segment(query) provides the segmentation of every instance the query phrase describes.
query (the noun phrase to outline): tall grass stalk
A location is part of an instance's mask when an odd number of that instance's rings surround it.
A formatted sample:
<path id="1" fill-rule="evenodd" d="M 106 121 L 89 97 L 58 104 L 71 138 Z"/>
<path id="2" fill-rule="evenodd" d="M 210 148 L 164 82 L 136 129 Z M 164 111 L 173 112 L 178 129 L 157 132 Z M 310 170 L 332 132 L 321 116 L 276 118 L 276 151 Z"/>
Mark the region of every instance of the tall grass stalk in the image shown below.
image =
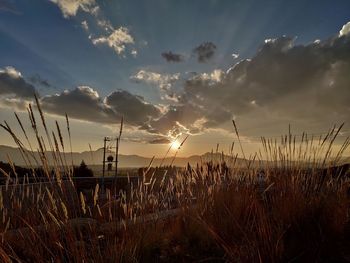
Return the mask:
<path id="1" fill-rule="evenodd" d="M 99 184 L 90 189 L 78 189 L 71 178 L 73 163 L 68 165 L 65 156 L 64 136 L 56 121 L 56 132 L 50 131 L 37 98 L 37 109 L 41 117 L 41 127 L 36 121 L 32 106 L 28 107 L 28 116 L 37 142 L 41 165 L 47 178 L 46 182 L 27 184 L 28 177 L 20 181 L 16 176 L 16 168 L 9 159 L 13 172 L 9 173 L 0 169 L 6 178 L 6 184 L 0 187 L 0 258 L 5 262 L 107 262 L 141 262 L 168 261 L 185 262 L 199 260 L 205 261 L 254 262 L 327 261 L 340 262 L 348 257 L 346 248 L 350 243 L 347 233 L 348 217 L 348 191 L 347 166 L 337 168 L 350 144 L 348 137 L 336 152 L 334 146 L 343 125 L 332 128 L 325 136 L 315 137 L 303 133 L 301 137 L 293 136 L 290 127 L 287 134 L 278 139 L 261 138 L 262 149 L 246 158 L 235 121 L 234 128 L 243 160 L 239 159 L 233 142 L 227 156 L 217 148 L 215 158 L 160 176 L 150 175 L 153 159 L 137 182 L 130 179 L 127 188 L 109 189 L 102 195 Z M 28 164 L 34 149 L 28 138 L 29 133 L 15 115 L 31 151 L 29 151 L 7 123 L 0 125 L 17 144 L 23 157 Z M 73 161 L 72 142 L 69 120 L 66 114 L 66 121 L 72 162 Z M 257 174 L 264 175 L 264 182 L 257 180 Z M 47 148 L 52 156 L 53 162 L 49 163 Z M 119 140 L 122 134 L 123 121 L 121 122 Z M 171 161 L 173 165 L 179 148 Z M 46 139 L 39 132 L 43 128 Z M 179 146 L 183 147 L 188 135 Z"/>

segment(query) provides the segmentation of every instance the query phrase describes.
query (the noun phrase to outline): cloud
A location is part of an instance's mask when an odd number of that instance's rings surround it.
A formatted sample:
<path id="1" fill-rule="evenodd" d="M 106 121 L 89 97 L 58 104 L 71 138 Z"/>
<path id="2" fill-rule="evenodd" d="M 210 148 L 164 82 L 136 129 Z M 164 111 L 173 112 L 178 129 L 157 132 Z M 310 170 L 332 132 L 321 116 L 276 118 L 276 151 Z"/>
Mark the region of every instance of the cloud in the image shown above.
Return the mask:
<path id="1" fill-rule="evenodd" d="M 202 81 L 206 81 L 212 84 L 220 82 L 225 74 L 222 70 L 218 69 L 216 69 L 209 73 L 207 73 L 195 74 L 191 79 L 191 81 L 197 80 Z"/>
<path id="2" fill-rule="evenodd" d="M 203 63 L 205 63 L 209 61 L 214 55 L 217 48 L 215 44 L 211 42 L 205 42 L 193 49 L 194 56 L 195 54 L 197 57 L 198 62 Z"/>
<path id="3" fill-rule="evenodd" d="M 42 107 L 46 112 L 57 115 L 65 115 L 66 112 L 71 118 L 99 123 L 110 124 L 118 122 L 122 116 L 123 116 L 126 123 L 132 126 L 141 126 L 150 121 L 150 119 L 160 117 L 160 108 L 148 103 L 141 97 L 122 90 L 115 91 L 103 99 L 99 96 L 98 92 L 90 87 L 86 86 L 80 86 L 72 90 L 67 90 L 59 94 L 45 96 L 41 98 Z"/>
<path id="4" fill-rule="evenodd" d="M 115 112 L 123 116 L 127 122 L 136 126 L 140 126 L 145 123 L 147 123 L 152 119 L 160 117 L 161 112 L 159 108 L 151 104 L 146 102 L 143 97 L 132 94 L 124 90 L 119 90 L 112 93 L 105 98 L 104 103 Z"/>
<path id="5" fill-rule="evenodd" d="M 116 29 L 110 34 L 108 36 L 104 36 L 97 38 L 93 39 L 92 41 L 94 45 L 102 45 L 100 44 L 106 45 L 113 49 L 118 55 L 120 55 L 125 52 L 126 46 L 126 45 L 130 44 L 134 44 L 134 38 L 130 35 L 129 30 L 125 27 L 121 27 L 117 29 Z"/>
<path id="6" fill-rule="evenodd" d="M 85 20 L 81 22 L 81 25 L 83 29 L 87 32 L 89 31 L 89 26 L 87 21 Z"/>
<path id="7" fill-rule="evenodd" d="M 54 95 L 42 97 L 43 108 L 48 112 L 61 115 L 67 112 L 73 118 L 101 123 L 117 123 L 123 114 L 128 125 L 155 137 L 149 141 L 159 138 L 173 138 L 182 133 L 198 134 L 214 128 L 231 130 L 231 118 L 237 118 L 238 122 L 251 127 L 250 135 L 261 135 L 261 130 L 276 134 L 278 125 L 285 127 L 289 123 L 295 124 L 302 129 L 307 129 L 312 125 L 321 130 L 333 123 L 350 122 L 350 34 L 344 34 L 304 45 L 295 44 L 295 38 L 286 36 L 265 40 L 252 58 L 241 60 L 225 71 L 216 69 L 211 72 L 192 74 L 184 81 L 182 90 L 175 92 L 170 88 L 181 76 L 177 74 L 163 74 L 145 70 L 141 70 L 131 77 L 132 80 L 157 86 L 163 91 L 168 91 L 175 100 L 162 108 L 146 102 L 144 98 L 119 89 L 102 99 L 94 89 L 87 87 L 81 87 Z M 14 99 L 31 96 L 35 90 L 33 86 L 25 82 L 21 74 L 15 68 L 6 68 L 0 71 L 0 93 Z M 17 100 L 6 100 L 9 105 Z"/>
<path id="8" fill-rule="evenodd" d="M 344 36 L 349 34 L 350 32 L 350 22 L 349 22 L 343 26 L 339 33 L 339 36 Z"/>
<path id="9" fill-rule="evenodd" d="M 179 101 L 178 93 L 177 95 L 175 92 L 171 92 L 171 91 L 169 92 L 163 96 L 161 96 L 161 99 L 171 101 L 174 103 L 180 102 Z"/>
<path id="10" fill-rule="evenodd" d="M 177 54 L 170 51 L 168 52 L 164 52 L 160 55 L 168 62 L 181 62 L 185 59 L 184 58 L 181 54 Z"/>
<path id="11" fill-rule="evenodd" d="M 177 81 L 178 81 L 180 77 L 180 73 L 170 74 L 162 74 L 155 72 L 144 70 L 140 70 L 134 75 L 130 77 L 131 80 L 136 82 L 139 83 L 144 83 L 158 87 L 162 90 L 170 90 L 171 86 Z"/>
<path id="12" fill-rule="evenodd" d="M 152 139 L 148 141 L 147 142 L 151 144 L 168 144 L 172 142 L 168 139 L 170 138 L 164 137 L 157 137 L 159 138 Z"/>
<path id="13" fill-rule="evenodd" d="M 312 126 L 318 130 L 323 130 L 335 123 L 350 122 L 350 88 L 350 34 L 338 36 L 304 45 L 295 45 L 295 38 L 284 36 L 274 39 L 266 39 L 255 55 L 250 59 L 242 60 L 230 67 L 226 72 L 218 69 L 211 72 L 191 75 L 184 83 L 183 91 L 174 96 L 177 98 L 175 105 L 170 105 L 160 118 L 152 120 L 143 128 L 149 132 L 163 134 L 169 138 L 173 138 L 182 133 L 198 134 L 214 128 L 224 129 L 230 131 L 232 118 L 238 119 L 240 123 L 256 128 L 248 132 L 249 135 L 274 134 L 279 133 L 278 128 L 285 127 L 289 123 L 295 124 L 299 129 L 308 129 Z"/>
<path id="14" fill-rule="evenodd" d="M 147 126 L 152 121 L 161 117 L 162 113 L 161 107 L 146 102 L 143 97 L 132 94 L 124 90 L 118 90 L 113 92 L 104 98 L 101 98 L 96 90 L 88 86 L 80 86 L 72 90 L 66 90 L 57 94 L 42 96 L 40 100 L 43 110 L 50 114 L 63 116 L 67 113 L 70 117 L 74 119 L 106 124 L 112 124 L 118 122 L 123 115 L 126 124 L 135 127 Z M 29 103 L 33 103 L 34 94 L 38 92 L 34 86 L 25 80 L 20 72 L 11 66 L 0 70 L 0 106 L 15 108 L 19 110 L 25 110 Z M 51 86 L 47 81 L 43 79 L 38 75 L 34 75 L 28 79 L 36 85 L 39 85 L 47 87 Z"/>
<path id="15" fill-rule="evenodd" d="M 134 48 L 131 52 L 131 55 L 136 58 L 138 54 L 138 51 L 135 49 Z"/>
<path id="16" fill-rule="evenodd" d="M 132 94 L 124 90 L 118 90 L 113 92 L 104 98 L 101 98 L 96 90 L 88 86 L 80 86 L 72 90 L 67 90 L 56 94 L 43 96 L 39 99 L 43 109 L 47 113 L 55 115 L 63 116 L 67 113 L 71 118 L 86 121 L 105 124 L 113 124 L 119 122 L 121 117 L 123 116 L 126 124 L 141 130 L 150 130 L 151 123 L 160 118 L 164 113 L 163 109 L 159 106 L 148 103 L 143 97 Z M 33 103 L 34 94 L 38 92 L 33 85 L 27 82 L 19 71 L 12 67 L 7 67 L 0 70 L 0 106 L 15 108 L 19 110 L 25 110 L 29 103 Z M 163 138 L 168 131 L 162 130 L 162 131 L 152 128 L 152 136 L 148 138 L 150 143 L 161 143 L 160 138 Z M 37 85 L 49 86 L 50 85 L 47 81 L 42 79 L 39 75 L 34 75 L 28 79 Z"/>
<path id="17" fill-rule="evenodd" d="M 111 21 L 109 21 L 105 19 L 97 19 L 97 25 L 103 29 L 108 32 L 111 31 L 115 30 L 114 29 L 110 22 Z"/>
<path id="18" fill-rule="evenodd" d="M 49 0 L 56 4 L 61 10 L 65 18 L 68 18 L 76 16 L 79 10 L 80 10 L 91 15 L 93 19 L 89 19 L 89 23 L 85 20 L 81 21 L 81 27 L 89 34 L 89 38 L 94 45 L 105 45 L 111 48 L 119 55 L 123 55 L 125 51 L 127 46 L 134 44 L 134 37 L 130 33 L 128 28 L 122 26 L 118 28 L 114 28 L 109 20 L 102 15 L 100 7 L 95 0 Z M 132 56 L 137 57 L 137 51 L 134 47 L 130 53 Z M 101 35 L 101 28 L 104 31 Z M 91 23 L 93 25 L 90 27 Z M 94 37 L 97 35 L 99 37 Z"/>
<path id="19" fill-rule="evenodd" d="M 79 9 L 85 12 L 90 13 L 94 12 L 95 8 L 96 8 L 96 4 L 95 0 L 49 0 L 52 2 L 57 5 L 60 9 L 62 13 L 65 18 L 76 16 L 76 15 Z"/>
<path id="20" fill-rule="evenodd" d="M 107 106 L 99 96 L 98 92 L 90 87 L 86 86 L 80 86 L 72 90 L 66 90 L 59 94 L 52 95 L 48 95 L 41 98 L 42 107 L 46 112 L 57 115 L 62 115 L 64 116 L 66 112 L 70 117 L 75 119 L 89 121 L 93 122 L 102 123 L 116 122 L 118 116 L 112 109 Z"/>
<path id="21" fill-rule="evenodd" d="M 172 141 L 168 137 L 163 135 L 151 134 L 144 130 L 137 129 L 125 127 L 124 131 L 123 132 L 123 140 L 125 140 L 131 142 L 149 144 L 168 144 Z"/>
<path id="22" fill-rule="evenodd" d="M 141 127 L 151 133 L 163 134 L 170 138 L 175 138 L 180 135 L 189 133 L 194 134 L 198 133 L 202 130 L 202 126 L 198 126 L 198 122 L 203 118 L 203 112 L 194 105 L 190 102 L 179 105 L 170 105 L 160 118 L 152 120 L 145 126 Z"/>
<path id="23" fill-rule="evenodd" d="M 36 91 L 33 85 L 30 84 L 26 82 L 22 75 L 19 71 L 12 67 L 5 67 L 4 69 L 0 69 L 0 96 L 3 97 L 5 96 L 15 98 L 32 98 Z"/>
<path id="24" fill-rule="evenodd" d="M 0 107 L 7 108 L 15 109 L 21 111 L 25 111 L 29 105 L 30 101 L 22 99 L 14 98 L 10 98 L 4 97 L 3 99 L 0 95 Z"/>
<path id="25" fill-rule="evenodd" d="M 343 35 L 305 45 L 295 45 L 294 38 L 284 36 L 279 38 L 266 40 L 254 57 L 249 60 L 243 60 L 237 63 L 226 72 L 202 74 L 196 75 L 185 82 L 184 91 L 181 95 L 180 102 L 184 105 L 191 104 L 193 108 L 182 115 L 187 119 L 179 119 L 179 116 L 171 116 L 172 121 L 180 120 L 181 125 L 193 121 L 194 116 L 186 116 L 190 112 L 197 112 L 197 118 L 203 117 L 202 128 L 217 127 L 229 123 L 232 117 L 251 118 L 250 121 L 262 126 L 269 122 L 278 121 L 286 123 L 290 121 L 302 123 L 306 126 L 311 123 L 317 123 L 321 126 L 331 123 L 350 121 L 350 109 L 348 101 L 350 100 L 350 74 L 350 35 Z"/>
<path id="26" fill-rule="evenodd" d="M 235 53 L 232 53 L 233 60 L 234 59 L 235 59 L 239 58 L 239 54 Z"/>

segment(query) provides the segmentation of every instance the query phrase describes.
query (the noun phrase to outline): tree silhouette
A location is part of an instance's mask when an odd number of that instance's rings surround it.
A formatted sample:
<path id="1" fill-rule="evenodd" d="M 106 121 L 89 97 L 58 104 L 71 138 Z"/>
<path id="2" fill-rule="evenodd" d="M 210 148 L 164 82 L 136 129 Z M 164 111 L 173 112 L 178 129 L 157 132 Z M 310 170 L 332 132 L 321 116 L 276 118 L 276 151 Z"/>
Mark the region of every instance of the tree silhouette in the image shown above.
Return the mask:
<path id="1" fill-rule="evenodd" d="M 83 159 L 79 167 L 74 167 L 73 174 L 74 177 L 93 177 L 93 171 L 87 167 Z"/>

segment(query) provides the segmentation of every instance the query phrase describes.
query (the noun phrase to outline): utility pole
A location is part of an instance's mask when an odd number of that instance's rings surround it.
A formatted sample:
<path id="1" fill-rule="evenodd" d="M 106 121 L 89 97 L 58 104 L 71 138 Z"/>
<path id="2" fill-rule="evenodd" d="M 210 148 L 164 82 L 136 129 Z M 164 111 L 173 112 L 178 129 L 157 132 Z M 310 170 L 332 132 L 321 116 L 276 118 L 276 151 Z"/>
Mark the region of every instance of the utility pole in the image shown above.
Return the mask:
<path id="1" fill-rule="evenodd" d="M 104 137 L 104 141 L 103 154 L 103 165 L 102 180 L 102 190 L 104 193 L 105 189 L 105 170 L 106 154 L 106 145 L 108 138 L 106 137 Z"/>
<path id="2" fill-rule="evenodd" d="M 116 182 L 118 171 L 118 160 L 119 148 L 119 144 L 120 138 L 118 137 L 104 137 L 103 156 L 102 165 L 103 163 L 102 174 L 102 184 L 101 182 L 102 191 L 106 190 L 105 189 L 106 166 L 106 163 L 108 163 L 108 167 L 107 172 L 111 171 L 110 168 L 112 163 L 114 163 L 115 167 L 115 171 L 114 180 L 113 184 L 117 183 Z M 106 156 L 106 153 L 110 150 L 108 149 L 112 149 L 115 148 L 115 157 L 114 161 L 113 158 L 110 154 L 107 158 Z M 107 146 L 107 142 L 113 142 L 111 141 L 116 141 L 115 147 Z M 112 159 L 109 158 L 112 157 Z"/>
<path id="3" fill-rule="evenodd" d="M 118 162 L 119 146 L 122 133 L 123 123 L 123 119 L 122 117 L 120 126 L 119 135 L 115 137 L 104 137 L 103 158 L 103 163 L 102 161 L 103 166 L 102 177 L 102 186 L 103 192 L 105 189 L 105 180 L 106 162 L 108 163 L 108 171 L 112 171 L 112 163 L 115 163 L 115 174 L 114 179 L 112 185 L 113 188 L 116 188 L 116 184 L 118 172 Z M 109 145 L 107 149 L 107 142 L 114 142 L 112 141 L 116 141 L 115 147 L 115 158 L 113 161 L 113 156 L 111 155 L 108 156 L 106 161 L 106 150 L 114 148 Z"/>
<path id="4" fill-rule="evenodd" d="M 119 144 L 119 138 L 117 138 L 116 141 L 116 145 L 115 160 L 115 179 L 117 178 L 118 164 L 118 160 Z"/>

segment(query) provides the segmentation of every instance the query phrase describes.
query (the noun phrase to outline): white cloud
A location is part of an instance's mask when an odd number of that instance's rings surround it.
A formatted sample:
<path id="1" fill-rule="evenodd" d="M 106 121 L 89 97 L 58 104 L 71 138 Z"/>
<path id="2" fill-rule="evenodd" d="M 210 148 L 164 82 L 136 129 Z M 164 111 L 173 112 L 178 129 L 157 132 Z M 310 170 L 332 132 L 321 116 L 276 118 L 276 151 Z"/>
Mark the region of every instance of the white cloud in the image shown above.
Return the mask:
<path id="1" fill-rule="evenodd" d="M 119 28 L 114 30 L 110 35 L 97 38 L 92 40 L 93 44 L 96 45 L 104 44 L 108 46 L 114 50 L 118 55 L 120 55 L 125 52 L 126 46 L 126 45 L 130 44 L 134 44 L 134 39 L 129 32 L 129 30 L 125 27 L 121 27 Z"/>
<path id="2" fill-rule="evenodd" d="M 240 55 L 236 53 L 232 53 L 232 57 L 235 59 L 237 59 L 239 56 Z"/>
<path id="3" fill-rule="evenodd" d="M 162 74 L 155 72 L 145 70 L 141 70 L 134 75 L 129 78 L 132 80 L 138 82 L 142 82 L 159 87 L 162 90 L 169 90 L 174 82 L 178 81 L 180 76 L 180 73 L 172 74 Z"/>
<path id="4" fill-rule="evenodd" d="M 178 103 L 179 101 L 179 99 L 177 95 L 173 93 L 169 93 L 171 94 L 166 94 L 160 98 L 163 100 L 165 100 L 172 101 L 174 103 Z"/>
<path id="5" fill-rule="evenodd" d="M 88 32 L 89 31 L 89 27 L 87 22 L 85 19 L 84 22 L 83 20 L 81 24 L 83 29 Z"/>
<path id="6" fill-rule="evenodd" d="M 220 82 L 223 76 L 224 76 L 224 72 L 223 71 L 219 69 L 215 69 L 210 73 L 204 73 L 200 74 L 197 76 L 195 76 L 195 78 L 199 78 L 198 77 L 205 81 L 210 81 L 208 82 L 215 83 Z"/>
<path id="7" fill-rule="evenodd" d="M 14 67 L 9 66 L 7 67 L 3 68 L 5 69 L 0 69 L 0 74 L 4 75 L 5 74 L 6 74 L 12 78 L 17 79 L 22 78 L 22 76 L 21 72 L 17 71 Z"/>
<path id="8" fill-rule="evenodd" d="M 79 10 L 81 10 L 92 15 L 97 26 L 104 31 L 104 35 L 94 38 L 95 32 L 91 32 L 88 22 L 85 20 L 81 21 L 81 25 L 84 30 L 89 33 L 89 38 L 94 45 L 106 45 L 111 48 L 119 55 L 124 53 L 127 45 L 134 44 L 134 39 L 127 28 L 125 27 L 114 28 L 109 20 L 102 15 L 101 10 L 99 6 L 95 0 L 48 0 L 55 4 L 59 7 L 62 13 L 65 18 L 76 16 Z M 132 56 L 136 57 L 137 52 L 134 48 L 131 52 Z"/>
<path id="9" fill-rule="evenodd" d="M 138 53 L 139 52 L 135 49 L 134 48 L 131 52 L 131 54 L 133 57 L 137 57 Z"/>
<path id="10" fill-rule="evenodd" d="M 72 16 L 76 16 L 77 13 L 79 9 L 89 13 L 94 11 L 96 6 L 96 4 L 95 0 L 49 0 L 54 3 L 60 8 L 62 12 L 64 17 L 67 18 Z"/>
<path id="11" fill-rule="evenodd" d="M 350 22 L 349 22 L 344 25 L 343 26 L 339 33 L 340 38 L 342 36 L 348 35 L 350 32 Z"/>

